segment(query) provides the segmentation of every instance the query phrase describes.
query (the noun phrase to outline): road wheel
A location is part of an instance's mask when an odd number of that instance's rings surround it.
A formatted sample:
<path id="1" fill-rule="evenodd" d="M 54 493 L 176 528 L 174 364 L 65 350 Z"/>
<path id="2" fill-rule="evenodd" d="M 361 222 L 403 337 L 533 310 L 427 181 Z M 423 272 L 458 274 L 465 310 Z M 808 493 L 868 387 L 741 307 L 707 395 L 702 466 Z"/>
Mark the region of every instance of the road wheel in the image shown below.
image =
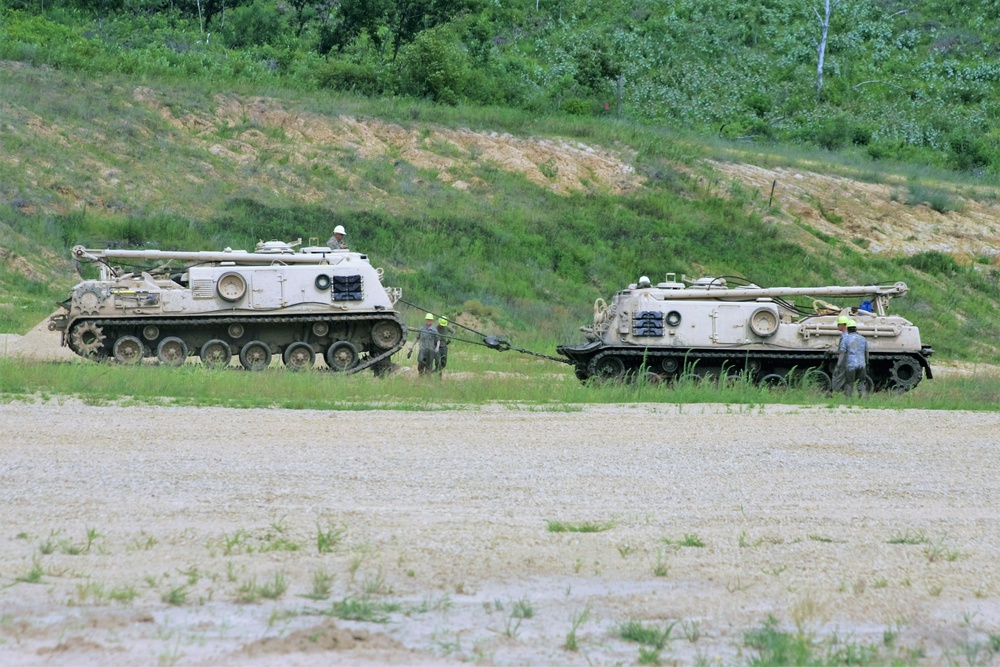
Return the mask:
<path id="1" fill-rule="evenodd" d="M 200 351 L 200 355 L 203 365 L 210 368 L 221 368 L 229 365 L 232 354 L 228 343 L 218 339 L 213 339 L 206 342 L 202 347 Z"/>
<path id="2" fill-rule="evenodd" d="M 326 361 L 331 370 L 339 372 L 347 371 L 357 365 L 359 358 L 359 353 L 356 347 L 351 343 L 347 341 L 338 341 L 330 345 L 325 355 Z"/>
<path id="3" fill-rule="evenodd" d="M 188 345 L 180 338 L 171 336 L 163 339 L 157 347 L 156 356 L 160 363 L 171 366 L 179 366 L 184 364 L 188 355 Z"/>
<path id="4" fill-rule="evenodd" d="M 113 347 L 113 358 L 118 362 L 122 364 L 131 365 L 141 362 L 144 352 L 144 348 L 142 343 L 136 336 L 126 335 L 117 339 Z"/>
<path id="5" fill-rule="evenodd" d="M 308 343 L 302 342 L 296 342 L 289 345 L 285 350 L 283 354 L 283 360 L 286 367 L 293 371 L 299 371 L 311 369 L 315 362 L 315 353 L 312 347 Z"/>
<path id="6" fill-rule="evenodd" d="M 249 342 L 242 347 L 239 355 L 240 361 L 244 368 L 251 371 L 259 371 L 264 369 L 270 364 L 272 355 L 269 346 L 261 341 L 254 340 Z"/>

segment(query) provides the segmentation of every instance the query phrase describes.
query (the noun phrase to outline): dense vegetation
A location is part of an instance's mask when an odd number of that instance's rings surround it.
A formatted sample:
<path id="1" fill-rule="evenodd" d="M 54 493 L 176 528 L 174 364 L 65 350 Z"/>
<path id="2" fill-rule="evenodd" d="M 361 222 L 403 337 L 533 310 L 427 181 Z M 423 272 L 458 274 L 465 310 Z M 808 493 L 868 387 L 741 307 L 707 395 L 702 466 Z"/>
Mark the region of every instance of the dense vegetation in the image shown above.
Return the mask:
<path id="1" fill-rule="evenodd" d="M 0 247 L 31 261 L 32 271 L 1 261 L 0 331 L 23 331 L 46 316 L 75 279 L 64 259 L 72 244 L 112 242 L 136 246 L 194 249 L 252 246 L 257 239 L 325 236 L 338 221 L 350 226 L 352 244 L 386 269 L 386 283 L 403 287 L 408 300 L 451 315 L 464 311 L 493 327 L 546 346 L 575 337 L 593 303 L 644 273 L 739 274 L 761 285 L 853 284 L 905 280 L 912 292 L 893 307 L 920 325 L 924 338 L 946 356 L 997 362 L 998 272 L 933 251 L 903 258 L 870 254 L 863 243 L 833 239 L 769 207 L 759 192 L 700 179 L 693 156 L 706 150 L 696 132 L 773 142 L 803 142 L 823 147 L 822 160 L 875 159 L 871 175 L 890 157 L 957 170 L 960 182 L 990 182 L 995 169 L 997 78 L 990 55 L 997 40 L 996 6 L 978 2 L 977 11 L 930 1 L 914 7 L 892 2 L 842 1 L 833 16 L 823 89 L 816 93 L 813 4 L 794 0 L 753 4 L 708 0 L 650 3 L 520 2 L 402 0 L 225 4 L 218 1 L 122 2 L 115 0 L 0 0 L 0 57 L 28 65 L 0 70 L 0 121 L 11 107 L 41 119 L 75 141 L 28 142 L 11 123 L 0 123 L 1 151 L 18 160 L 0 160 Z M 308 204 L 253 180 L 259 171 L 314 179 L 315 169 L 276 151 L 241 169 L 239 187 L 212 179 L 193 187 L 186 179 L 193 150 L 172 142 L 177 132 L 153 110 L 132 103 L 131 90 L 141 82 L 158 88 L 177 116 L 212 106 L 215 94 L 267 93 L 293 110 L 390 118 L 423 132 L 430 123 L 583 139 L 594 144 L 628 146 L 646 185 L 623 196 L 596 188 L 565 196 L 483 163 L 465 167 L 461 177 L 482 181 L 486 193 L 451 189 L 396 157 L 366 158 L 345 151 L 331 170 L 323 171 L 325 200 Z M 172 183 L 166 197 L 153 202 L 139 189 L 131 198 L 68 212 L 58 204 L 59 191 L 91 192 L 94 160 L 126 173 L 141 167 L 144 180 Z M 218 140 L 237 138 L 242 131 L 272 132 L 248 122 L 213 129 Z M 82 154 L 83 137 L 107 137 L 97 153 Z M 372 207 L 372 191 L 385 199 Z"/>
<path id="2" fill-rule="evenodd" d="M 228 0 L 0 0 L 0 58 L 84 71 L 271 85 L 309 90 L 332 89 L 377 96 L 413 96 L 450 104 L 492 105 L 544 114 L 609 116 L 680 127 L 751 141 L 799 142 L 834 150 L 856 150 L 878 160 L 895 159 L 978 173 L 1000 172 L 1000 132 L 990 120 L 1000 115 L 1000 5 L 996 2 L 955 3 L 942 0 L 845 0 L 833 3 L 821 88 L 817 74 L 821 0 L 608 0 Z"/>

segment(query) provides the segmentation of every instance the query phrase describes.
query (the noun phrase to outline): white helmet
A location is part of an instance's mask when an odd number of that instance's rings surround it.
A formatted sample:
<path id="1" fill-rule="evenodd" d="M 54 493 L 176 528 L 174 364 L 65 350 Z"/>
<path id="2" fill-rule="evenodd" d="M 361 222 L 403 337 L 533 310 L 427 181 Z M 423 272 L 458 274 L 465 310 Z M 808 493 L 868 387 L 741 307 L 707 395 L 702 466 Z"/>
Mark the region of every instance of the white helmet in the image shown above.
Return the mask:
<path id="1" fill-rule="evenodd" d="M 641 276 L 638 281 L 638 287 L 650 287 L 651 285 L 650 279 L 646 276 Z"/>
<path id="2" fill-rule="evenodd" d="M 334 228 L 333 233 L 336 234 L 346 234 L 345 228 L 341 225 L 338 225 Z"/>

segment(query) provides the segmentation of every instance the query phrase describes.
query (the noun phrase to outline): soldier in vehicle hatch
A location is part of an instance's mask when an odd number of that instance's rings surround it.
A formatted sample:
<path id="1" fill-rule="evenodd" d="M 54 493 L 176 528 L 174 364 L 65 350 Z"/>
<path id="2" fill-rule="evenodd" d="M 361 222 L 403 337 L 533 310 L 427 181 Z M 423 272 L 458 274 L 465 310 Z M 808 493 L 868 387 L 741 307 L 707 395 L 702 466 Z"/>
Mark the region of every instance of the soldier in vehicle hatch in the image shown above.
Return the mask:
<path id="1" fill-rule="evenodd" d="M 440 341 L 440 336 L 435 325 L 433 313 L 426 313 L 424 325 L 417 330 L 417 336 L 406 355 L 408 359 L 412 356 L 413 349 L 419 342 L 418 363 L 418 370 L 420 375 L 425 375 L 433 372 L 439 363 Z"/>
<path id="2" fill-rule="evenodd" d="M 341 225 L 337 225 L 334 229 L 333 235 L 327 240 L 327 246 L 334 250 L 347 249 L 347 245 L 343 240 L 346 234 L 345 228 Z"/>

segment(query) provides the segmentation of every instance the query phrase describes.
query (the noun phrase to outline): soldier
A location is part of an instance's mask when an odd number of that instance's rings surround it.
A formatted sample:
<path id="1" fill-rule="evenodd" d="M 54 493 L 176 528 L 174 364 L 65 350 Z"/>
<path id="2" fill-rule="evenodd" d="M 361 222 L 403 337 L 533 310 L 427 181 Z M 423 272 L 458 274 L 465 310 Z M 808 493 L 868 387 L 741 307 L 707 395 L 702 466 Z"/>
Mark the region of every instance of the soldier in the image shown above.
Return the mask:
<path id="1" fill-rule="evenodd" d="M 345 228 L 341 225 L 337 225 L 334 229 L 333 235 L 327 240 L 327 246 L 334 250 L 347 249 L 347 245 L 342 241 L 346 233 Z"/>
<path id="2" fill-rule="evenodd" d="M 440 337 L 434 322 L 434 314 L 426 313 L 424 325 L 418 329 L 418 333 L 407 354 L 408 360 L 412 355 L 413 349 L 419 342 L 418 363 L 418 369 L 420 376 L 433 372 L 437 366 L 440 342 Z"/>
<path id="3" fill-rule="evenodd" d="M 844 367 L 844 391 L 846 397 L 851 398 L 856 384 L 860 396 L 867 395 L 867 388 L 864 383 L 867 376 L 867 369 L 869 361 L 868 341 L 857 332 L 857 326 L 855 320 L 849 320 L 847 324 L 847 333 L 842 336 L 839 350 L 838 367 Z"/>
<path id="4" fill-rule="evenodd" d="M 844 368 L 839 359 L 833 370 L 831 393 L 842 392 L 844 385 Z M 843 339 L 843 335 L 847 333 L 847 325 L 850 319 L 846 316 L 842 315 L 837 318 L 837 328 L 841 333 L 841 340 Z"/>
<path id="5" fill-rule="evenodd" d="M 637 284 L 637 288 L 640 289 L 647 288 L 651 287 L 651 282 L 649 278 L 645 275 L 640 277 Z"/>
<path id="6" fill-rule="evenodd" d="M 438 373 L 441 374 L 446 366 L 448 353 L 448 346 L 451 338 L 454 334 L 454 329 L 449 326 L 449 322 L 445 317 L 441 317 L 438 321 L 437 331 L 440 337 L 439 348 Z"/>

